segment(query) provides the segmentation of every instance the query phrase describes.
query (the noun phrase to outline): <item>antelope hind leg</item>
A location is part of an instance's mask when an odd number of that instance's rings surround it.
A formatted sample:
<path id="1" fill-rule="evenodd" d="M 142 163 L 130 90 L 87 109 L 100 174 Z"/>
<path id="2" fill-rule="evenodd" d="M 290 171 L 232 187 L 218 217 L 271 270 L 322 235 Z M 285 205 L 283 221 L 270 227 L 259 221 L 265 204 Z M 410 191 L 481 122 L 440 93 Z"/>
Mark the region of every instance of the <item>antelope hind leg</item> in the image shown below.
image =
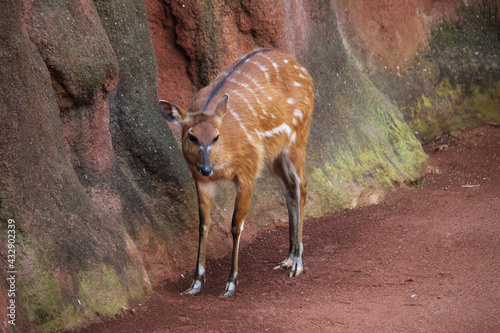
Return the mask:
<path id="1" fill-rule="evenodd" d="M 273 268 L 276 270 L 281 269 L 291 269 L 289 276 L 293 277 L 301 275 L 304 271 L 302 261 L 303 246 L 302 243 L 302 223 L 301 208 L 303 200 L 301 200 L 301 193 L 303 185 L 292 162 L 287 158 L 282 156 L 273 163 L 271 170 L 277 177 L 279 181 L 286 199 L 289 216 L 289 230 L 290 244 L 289 253 L 286 259 Z"/>

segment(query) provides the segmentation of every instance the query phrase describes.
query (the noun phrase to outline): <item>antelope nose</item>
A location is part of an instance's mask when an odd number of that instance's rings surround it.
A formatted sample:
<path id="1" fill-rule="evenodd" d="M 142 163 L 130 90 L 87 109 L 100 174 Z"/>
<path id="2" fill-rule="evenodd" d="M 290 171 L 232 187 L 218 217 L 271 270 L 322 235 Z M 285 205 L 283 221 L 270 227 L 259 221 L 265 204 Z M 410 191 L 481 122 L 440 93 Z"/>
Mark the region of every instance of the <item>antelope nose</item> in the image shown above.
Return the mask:
<path id="1" fill-rule="evenodd" d="M 213 170 L 211 166 L 209 165 L 201 165 L 198 170 L 201 175 L 204 176 L 208 177 L 212 175 L 213 174 Z"/>

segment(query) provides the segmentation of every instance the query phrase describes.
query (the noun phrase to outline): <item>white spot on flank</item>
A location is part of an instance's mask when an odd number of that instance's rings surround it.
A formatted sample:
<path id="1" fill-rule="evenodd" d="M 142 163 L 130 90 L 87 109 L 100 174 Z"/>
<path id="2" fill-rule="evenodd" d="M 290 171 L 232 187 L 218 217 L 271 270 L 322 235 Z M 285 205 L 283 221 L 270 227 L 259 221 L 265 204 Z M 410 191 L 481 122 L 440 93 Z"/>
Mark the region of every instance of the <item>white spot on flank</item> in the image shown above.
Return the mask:
<path id="1" fill-rule="evenodd" d="M 265 132 L 261 132 L 257 131 L 257 133 L 260 138 L 264 138 L 271 137 L 277 134 L 284 133 L 286 133 L 291 136 L 292 130 L 286 123 L 284 123 L 278 127 L 274 128 L 271 130 Z"/>
<path id="2" fill-rule="evenodd" d="M 292 143 L 295 143 L 296 139 L 296 134 L 294 131 L 291 136 L 291 138 L 290 138 Z"/>
<path id="3" fill-rule="evenodd" d="M 287 63 L 289 62 L 288 59 L 284 59 L 284 62 Z"/>
<path id="4" fill-rule="evenodd" d="M 298 124 L 298 122 L 296 118 L 293 119 L 293 124 L 296 125 Z"/>
<path id="5" fill-rule="evenodd" d="M 266 56 L 264 56 L 265 58 L 269 60 L 272 64 L 274 68 L 276 71 L 277 73 L 278 71 L 278 67 L 277 62 L 276 64 L 273 60 Z"/>
<path id="6" fill-rule="evenodd" d="M 294 86 L 298 87 L 303 85 L 298 82 L 296 80 L 294 83 Z"/>
<path id="7" fill-rule="evenodd" d="M 288 104 L 294 104 L 295 103 L 295 99 L 293 98 L 288 98 L 287 101 Z"/>
<path id="8" fill-rule="evenodd" d="M 298 117 L 301 121 L 303 117 L 304 116 L 302 111 L 298 109 L 295 109 L 294 112 L 294 116 Z"/>
<path id="9" fill-rule="evenodd" d="M 305 76 L 301 73 L 299 73 L 299 75 L 300 77 L 305 79 L 307 77 Z"/>

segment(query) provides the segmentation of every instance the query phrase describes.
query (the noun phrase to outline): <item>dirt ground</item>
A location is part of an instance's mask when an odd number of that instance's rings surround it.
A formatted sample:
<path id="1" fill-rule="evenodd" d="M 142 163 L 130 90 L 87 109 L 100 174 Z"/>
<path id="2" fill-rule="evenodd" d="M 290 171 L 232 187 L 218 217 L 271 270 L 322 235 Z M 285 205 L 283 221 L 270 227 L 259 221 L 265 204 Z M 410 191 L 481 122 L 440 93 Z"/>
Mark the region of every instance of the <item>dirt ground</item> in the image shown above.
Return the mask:
<path id="1" fill-rule="evenodd" d="M 195 297 L 181 296 L 180 292 L 189 287 L 193 272 L 185 272 L 175 281 L 165 281 L 148 297 L 112 320 L 88 327 L 78 332 L 227 332 L 250 331 L 264 332 L 301 331 L 330 332 L 500 332 L 500 127 L 485 126 L 441 138 L 425 147 L 430 158 L 427 175 L 419 182 L 393 192 L 381 205 L 339 212 L 332 215 L 306 221 L 304 231 L 304 250 L 305 274 L 297 278 L 289 278 L 284 271 L 271 270 L 274 264 L 284 259 L 287 251 L 287 226 L 280 225 L 260 231 L 252 240 L 243 244 L 240 253 L 240 279 L 235 298 L 223 299 L 217 297 L 224 289 L 230 265 L 230 253 L 223 259 L 209 261 L 207 265 L 207 281 L 200 295 Z"/>

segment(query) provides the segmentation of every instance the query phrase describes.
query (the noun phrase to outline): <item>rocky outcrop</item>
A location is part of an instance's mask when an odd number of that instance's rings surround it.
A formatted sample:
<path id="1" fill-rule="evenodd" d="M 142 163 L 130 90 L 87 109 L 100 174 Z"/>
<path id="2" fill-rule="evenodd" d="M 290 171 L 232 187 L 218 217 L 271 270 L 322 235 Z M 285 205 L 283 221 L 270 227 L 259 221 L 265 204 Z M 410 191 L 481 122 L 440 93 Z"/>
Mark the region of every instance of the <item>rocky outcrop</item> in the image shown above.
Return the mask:
<path id="1" fill-rule="evenodd" d="M 193 1 L 188 4 L 175 1 L 150 1 L 148 7 L 155 11 L 150 23 L 159 64 L 167 58 L 176 58 L 175 53 L 189 58 L 184 67 L 194 88 L 187 90 L 184 96 L 179 96 L 179 89 L 167 81 L 178 78 L 170 67 L 159 67 L 159 96 L 186 107 L 192 92 L 207 84 L 236 57 L 258 47 L 277 47 L 293 55 L 308 69 L 314 80 L 316 89 L 315 100 L 316 106 L 308 150 L 309 198 L 306 211 L 309 216 L 318 216 L 333 209 L 340 209 L 379 202 L 386 191 L 394 186 L 419 177 L 426 158 L 418 142 L 404 121 L 401 114 L 356 66 L 344 44 L 338 28 L 335 7 L 330 1 L 310 1 L 289 2 L 277 1 L 231 1 L 215 2 Z M 280 188 L 267 181 L 267 176 L 260 183 L 254 199 L 253 214 L 257 212 L 261 218 L 257 223 L 267 224 L 275 218 L 284 219 L 286 210 L 282 208 L 282 202 L 269 199 L 280 196 Z M 228 205 L 223 198 L 218 206 L 220 217 L 215 221 L 231 219 L 223 212 Z M 166 51 L 164 36 L 169 36 L 169 43 L 176 43 L 175 52 Z M 163 3 L 163 17 L 157 14 Z"/>
<path id="2" fill-rule="evenodd" d="M 157 111 L 156 80 L 156 67 L 144 4 L 140 1 L 101 2 L 83 1 L 30 1 L 24 2 L 4 1 L 2 5 L 1 64 L 2 96 L 0 124 L 1 132 L 0 201 L 2 228 L 6 236 L 8 220 L 15 221 L 16 231 L 16 327 L 23 331 L 54 331 L 66 329 L 116 313 L 151 290 L 151 280 L 168 272 L 174 260 L 168 243 L 186 231 L 178 226 L 185 220 L 194 218 L 185 207 L 191 205 L 192 195 L 183 195 L 191 189 L 180 185 L 188 175 L 180 165 L 181 161 L 173 157 L 177 147 Z"/>
<path id="3" fill-rule="evenodd" d="M 335 0 L 338 20 L 344 43 L 356 61 L 357 65 L 370 79 L 399 109 L 420 140 L 427 141 L 443 133 L 477 125 L 481 123 L 500 124 L 500 41 L 500 4 L 496 1 L 466 1 L 454 0 L 432 1 L 427 0 L 402 2 L 382 1 L 377 2 L 363 1 L 353 1 Z"/>

